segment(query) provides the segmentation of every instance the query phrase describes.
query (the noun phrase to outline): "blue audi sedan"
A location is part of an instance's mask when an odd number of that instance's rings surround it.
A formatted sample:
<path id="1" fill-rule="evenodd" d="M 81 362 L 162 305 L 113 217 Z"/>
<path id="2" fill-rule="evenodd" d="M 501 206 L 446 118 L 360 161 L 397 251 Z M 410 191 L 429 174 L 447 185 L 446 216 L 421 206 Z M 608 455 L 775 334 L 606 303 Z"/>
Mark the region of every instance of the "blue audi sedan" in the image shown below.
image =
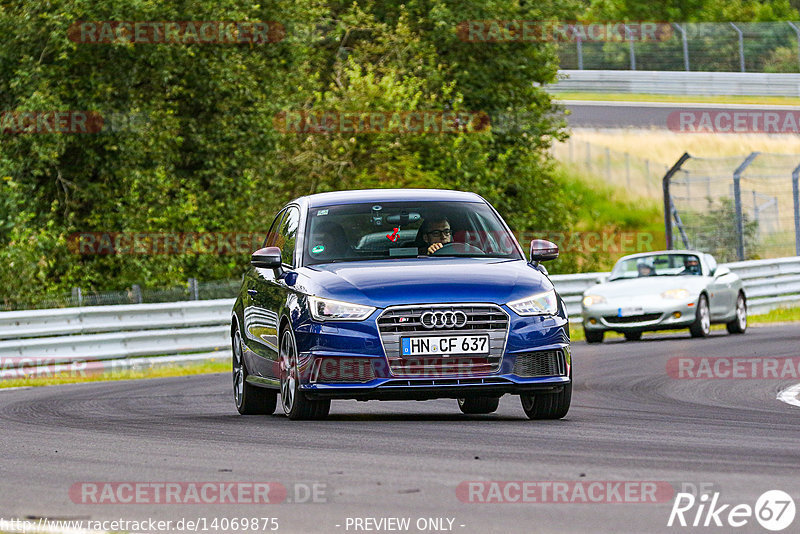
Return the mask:
<path id="1" fill-rule="evenodd" d="M 520 395 L 523 410 L 529 419 L 559 419 L 568 413 L 573 385 L 568 322 L 565 306 L 540 262 L 558 257 L 558 248 L 548 241 L 532 240 L 529 260 L 498 212 L 479 195 L 467 192 L 419 189 L 381 189 L 314 194 L 289 202 L 273 219 L 262 248 L 253 253 L 232 313 L 232 360 L 234 399 L 240 414 L 274 414 L 279 394 L 283 410 L 290 419 L 325 419 L 332 399 L 382 400 L 422 400 L 453 397 L 464 414 L 494 413 L 503 394 Z"/>

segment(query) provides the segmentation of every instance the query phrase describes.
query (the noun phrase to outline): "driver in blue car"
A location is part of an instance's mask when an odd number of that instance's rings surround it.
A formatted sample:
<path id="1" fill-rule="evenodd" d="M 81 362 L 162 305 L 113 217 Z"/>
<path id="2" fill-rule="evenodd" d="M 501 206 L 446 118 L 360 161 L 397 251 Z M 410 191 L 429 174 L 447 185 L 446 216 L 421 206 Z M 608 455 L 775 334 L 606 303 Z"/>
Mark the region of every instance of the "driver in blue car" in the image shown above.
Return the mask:
<path id="1" fill-rule="evenodd" d="M 427 245 L 427 255 L 432 254 L 443 247 L 443 246 L 452 242 L 452 233 L 449 221 L 444 217 L 439 218 L 430 218 L 425 220 L 421 228 L 421 236 Z"/>

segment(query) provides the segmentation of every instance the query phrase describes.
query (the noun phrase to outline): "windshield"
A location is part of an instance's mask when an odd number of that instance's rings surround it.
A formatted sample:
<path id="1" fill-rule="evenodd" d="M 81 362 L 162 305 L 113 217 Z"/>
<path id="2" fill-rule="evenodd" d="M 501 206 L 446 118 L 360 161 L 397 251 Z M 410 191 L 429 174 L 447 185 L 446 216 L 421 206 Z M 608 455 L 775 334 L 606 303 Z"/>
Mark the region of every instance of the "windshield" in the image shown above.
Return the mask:
<path id="1" fill-rule="evenodd" d="M 386 202 L 338 205 L 311 208 L 306 225 L 304 252 L 304 264 L 309 265 L 336 262 L 432 256 L 487 257 L 522 259 L 515 240 L 489 206 L 481 202 Z"/>
<path id="2" fill-rule="evenodd" d="M 693 254 L 662 254 L 660 255 L 643 256 L 620 260 L 613 268 L 609 281 L 624 279 L 658 276 L 672 276 L 683 275 L 702 276 L 702 269 L 698 256 Z"/>

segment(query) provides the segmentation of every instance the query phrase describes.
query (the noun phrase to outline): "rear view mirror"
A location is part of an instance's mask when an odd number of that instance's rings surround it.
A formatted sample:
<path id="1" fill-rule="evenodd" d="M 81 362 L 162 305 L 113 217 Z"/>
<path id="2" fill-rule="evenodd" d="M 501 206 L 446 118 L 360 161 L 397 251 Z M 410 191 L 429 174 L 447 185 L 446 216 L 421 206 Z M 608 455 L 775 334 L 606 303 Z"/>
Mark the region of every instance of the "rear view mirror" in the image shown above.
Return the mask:
<path id="1" fill-rule="evenodd" d="M 281 250 L 277 247 L 267 247 L 255 251 L 251 256 L 251 263 L 252 267 L 271 269 L 281 268 L 282 264 Z"/>
<path id="2" fill-rule="evenodd" d="M 537 263 L 543 261 L 555 260 L 559 254 L 558 246 L 550 241 L 538 239 L 531 240 L 530 249 L 530 261 L 533 263 Z"/>

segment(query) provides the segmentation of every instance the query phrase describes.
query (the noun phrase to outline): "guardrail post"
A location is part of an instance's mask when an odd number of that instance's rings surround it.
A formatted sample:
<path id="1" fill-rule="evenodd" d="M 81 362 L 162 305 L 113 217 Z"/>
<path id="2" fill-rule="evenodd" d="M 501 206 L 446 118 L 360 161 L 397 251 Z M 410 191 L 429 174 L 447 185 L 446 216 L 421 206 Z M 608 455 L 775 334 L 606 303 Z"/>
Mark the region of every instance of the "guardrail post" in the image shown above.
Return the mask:
<path id="1" fill-rule="evenodd" d="M 686 151 L 679 159 L 667 172 L 663 178 L 662 182 L 664 209 L 666 241 L 666 246 L 667 250 L 673 249 L 672 226 L 672 203 L 670 193 L 670 181 L 672 177 L 691 156 Z"/>
<path id="2" fill-rule="evenodd" d="M 736 218 L 737 240 L 737 257 L 739 261 L 744 261 L 744 225 L 742 207 L 740 182 L 741 176 L 744 171 L 760 153 L 758 152 L 752 152 L 734 172 L 733 177 L 735 213 Z"/>
<path id="3" fill-rule="evenodd" d="M 796 255 L 800 256 L 800 192 L 799 192 L 800 164 L 792 171 L 792 184 L 793 198 L 794 220 Z"/>
<path id="4" fill-rule="evenodd" d="M 686 32 L 679 24 L 673 22 L 673 26 L 680 31 L 681 35 L 683 51 L 685 71 L 690 71 L 690 67 L 688 51 L 688 42 Z"/>
<path id="5" fill-rule="evenodd" d="M 574 26 L 573 31 L 576 37 L 576 48 L 578 64 L 578 70 L 584 70 L 583 61 L 582 40 L 580 34 Z"/>
<path id="6" fill-rule="evenodd" d="M 737 31 L 738 35 L 739 50 L 740 60 L 740 72 L 746 72 L 745 65 L 744 51 L 743 40 L 743 32 L 732 22 L 729 24 Z"/>

